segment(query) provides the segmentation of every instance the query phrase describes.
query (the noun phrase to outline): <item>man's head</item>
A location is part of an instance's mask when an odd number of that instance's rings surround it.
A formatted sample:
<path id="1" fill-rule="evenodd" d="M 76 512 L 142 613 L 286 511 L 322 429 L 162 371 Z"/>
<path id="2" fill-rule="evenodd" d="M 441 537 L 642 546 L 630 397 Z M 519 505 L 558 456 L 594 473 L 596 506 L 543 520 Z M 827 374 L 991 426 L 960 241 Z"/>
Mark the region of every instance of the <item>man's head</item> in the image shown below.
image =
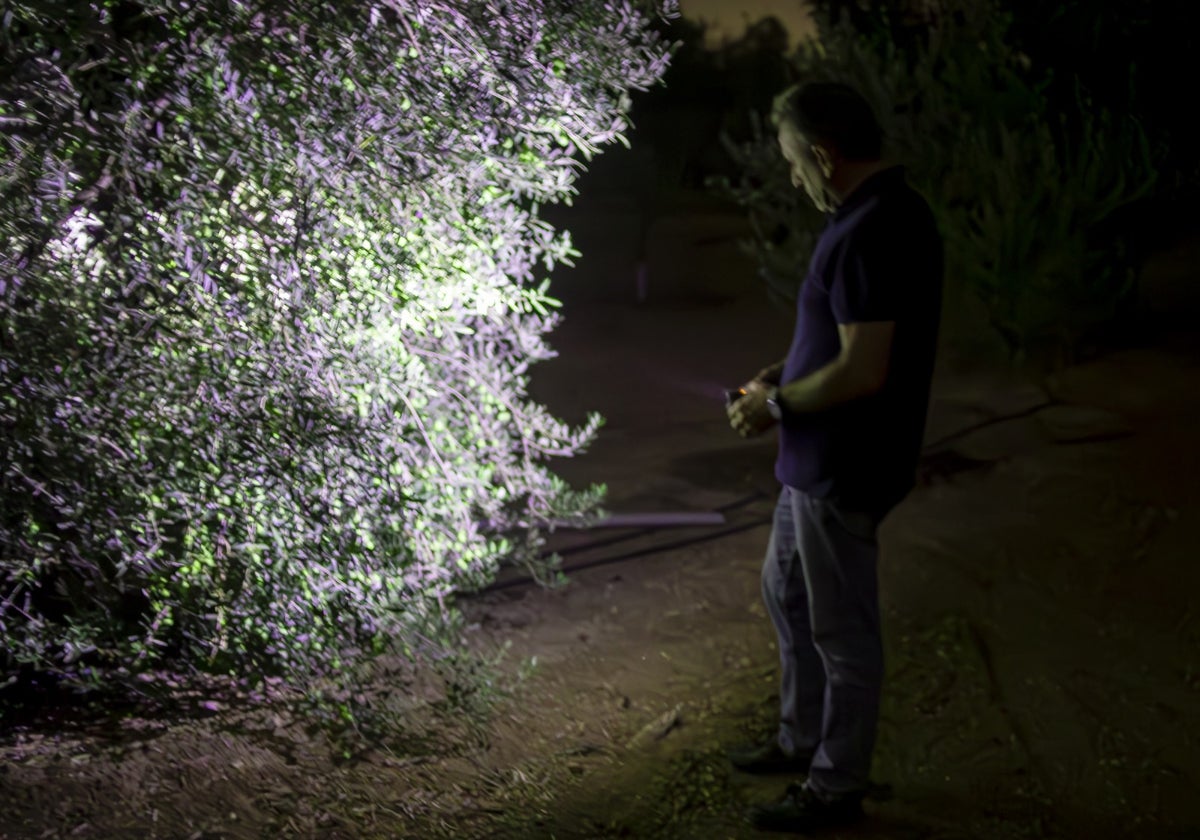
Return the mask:
<path id="1" fill-rule="evenodd" d="M 803 187 L 818 209 L 829 213 L 836 205 L 847 173 L 859 167 L 878 164 L 882 153 L 882 131 L 868 103 L 858 92 L 846 85 L 834 82 L 812 82 L 789 88 L 776 98 L 772 115 L 781 149 L 790 166 L 794 187 Z"/>

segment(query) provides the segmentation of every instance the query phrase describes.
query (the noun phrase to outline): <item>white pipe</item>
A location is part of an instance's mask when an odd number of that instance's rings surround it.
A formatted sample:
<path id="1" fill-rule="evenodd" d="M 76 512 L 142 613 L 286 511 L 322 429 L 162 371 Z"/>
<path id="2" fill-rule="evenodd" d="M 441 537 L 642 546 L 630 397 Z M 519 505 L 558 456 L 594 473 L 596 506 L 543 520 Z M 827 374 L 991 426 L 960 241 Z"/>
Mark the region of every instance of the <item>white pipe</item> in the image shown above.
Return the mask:
<path id="1" fill-rule="evenodd" d="M 589 526 L 587 528 L 655 528 L 713 526 L 725 524 L 726 520 L 722 513 L 714 511 L 706 511 L 694 512 L 682 511 L 676 512 L 627 513 L 610 513 Z M 555 528 L 580 528 L 576 524 L 565 521 L 555 521 Z"/>

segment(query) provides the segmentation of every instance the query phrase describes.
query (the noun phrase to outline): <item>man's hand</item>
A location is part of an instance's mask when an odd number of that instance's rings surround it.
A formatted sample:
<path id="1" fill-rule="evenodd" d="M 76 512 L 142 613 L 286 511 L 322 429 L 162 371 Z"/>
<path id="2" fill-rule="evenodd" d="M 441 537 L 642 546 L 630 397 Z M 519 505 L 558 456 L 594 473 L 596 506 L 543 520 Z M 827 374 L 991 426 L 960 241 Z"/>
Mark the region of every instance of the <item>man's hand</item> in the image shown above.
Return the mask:
<path id="1" fill-rule="evenodd" d="M 766 405 L 768 386 L 758 379 L 743 386 L 747 394 L 730 405 L 727 411 L 732 428 L 742 437 L 747 438 L 761 434 L 777 423 L 770 413 Z"/>
<path id="2" fill-rule="evenodd" d="M 754 380 L 773 386 L 777 386 L 781 384 L 781 380 L 785 364 L 784 360 L 763 369 L 756 374 Z"/>

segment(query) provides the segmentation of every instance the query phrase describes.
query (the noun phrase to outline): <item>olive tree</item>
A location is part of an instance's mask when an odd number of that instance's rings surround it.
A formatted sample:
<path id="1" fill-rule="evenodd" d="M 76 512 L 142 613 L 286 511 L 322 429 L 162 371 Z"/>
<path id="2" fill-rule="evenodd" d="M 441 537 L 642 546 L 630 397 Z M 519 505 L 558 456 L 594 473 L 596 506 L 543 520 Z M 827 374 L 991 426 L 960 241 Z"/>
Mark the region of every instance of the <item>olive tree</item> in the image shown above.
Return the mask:
<path id="1" fill-rule="evenodd" d="M 359 2 L 256 0 L 102 0 L 92 3 L 35 0 L 6 4 L 0 28 L 0 627 L 4 679 L 37 672 L 84 685 L 122 678 L 165 664 L 202 671 L 312 676 L 395 639 L 407 645 L 452 612 L 451 595 L 488 582 L 502 561 L 534 563 L 548 524 L 593 512 L 603 488 L 570 489 L 549 470 L 548 459 L 579 453 L 599 428 L 599 417 L 572 428 L 528 398 L 529 366 L 552 355 L 544 338 L 558 321 L 546 277 L 574 255 L 569 236 L 539 218 L 542 205 L 569 200 L 581 167 L 625 130 L 630 91 L 653 85 L 665 70 L 669 50 L 649 25 L 654 13 L 673 14 L 673 4 L 609 0 L 366 0 Z"/>

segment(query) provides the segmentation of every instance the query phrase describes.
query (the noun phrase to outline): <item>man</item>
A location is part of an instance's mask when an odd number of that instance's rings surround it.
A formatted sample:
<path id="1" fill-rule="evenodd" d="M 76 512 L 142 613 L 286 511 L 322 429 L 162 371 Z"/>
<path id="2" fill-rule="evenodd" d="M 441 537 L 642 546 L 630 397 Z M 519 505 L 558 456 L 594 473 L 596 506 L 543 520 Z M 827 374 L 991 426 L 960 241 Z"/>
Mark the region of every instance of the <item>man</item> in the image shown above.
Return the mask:
<path id="1" fill-rule="evenodd" d="M 927 202 L 905 182 L 904 169 L 881 159 L 882 132 L 867 102 L 850 87 L 834 83 L 810 83 L 787 90 L 776 102 L 774 117 L 780 148 L 790 166 L 792 182 L 830 217 L 813 253 L 799 297 L 794 338 L 787 359 L 760 372 L 728 410 L 732 427 L 746 437 L 780 426 L 776 474 L 782 485 L 763 573 L 763 596 L 777 633 L 782 668 L 780 728 L 767 745 L 730 753 L 735 767 L 752 772 L 798 772 L 808 776 L 777 805 L 754 808 L 750 818 L 762 828 L 804 831 L 859 819 L 875 741 L 883 667 L 877 587 L 877 526 L 912 487 L 925 423 L 939 324 L 943 262 L 941 240 Z"/>

